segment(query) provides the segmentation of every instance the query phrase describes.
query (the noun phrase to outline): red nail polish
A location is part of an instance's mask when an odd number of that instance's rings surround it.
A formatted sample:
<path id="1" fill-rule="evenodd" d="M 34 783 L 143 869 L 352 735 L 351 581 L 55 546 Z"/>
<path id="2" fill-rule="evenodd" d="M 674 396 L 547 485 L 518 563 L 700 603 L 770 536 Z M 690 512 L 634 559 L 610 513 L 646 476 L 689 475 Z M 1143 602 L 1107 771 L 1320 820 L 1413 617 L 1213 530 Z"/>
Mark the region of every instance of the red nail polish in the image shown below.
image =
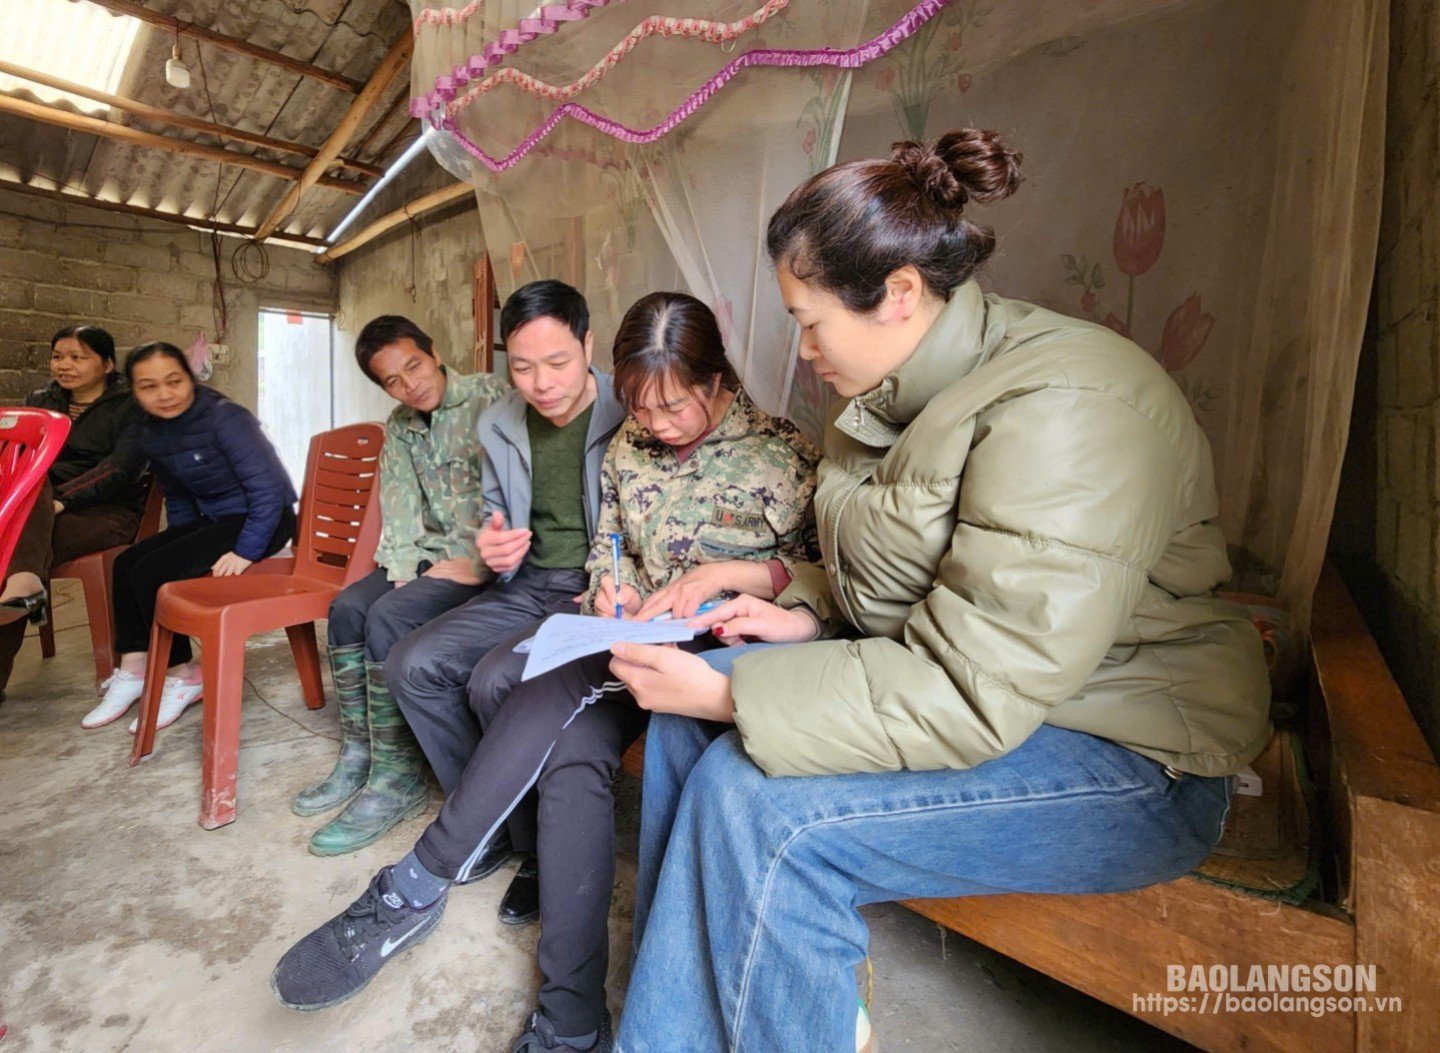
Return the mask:
<path id="1" fill-rule="evenodd" d="M 725 636 L 725 631 L 723 626 L 717 625 L 712 630 L 715 635 L 720 636 Z"/>

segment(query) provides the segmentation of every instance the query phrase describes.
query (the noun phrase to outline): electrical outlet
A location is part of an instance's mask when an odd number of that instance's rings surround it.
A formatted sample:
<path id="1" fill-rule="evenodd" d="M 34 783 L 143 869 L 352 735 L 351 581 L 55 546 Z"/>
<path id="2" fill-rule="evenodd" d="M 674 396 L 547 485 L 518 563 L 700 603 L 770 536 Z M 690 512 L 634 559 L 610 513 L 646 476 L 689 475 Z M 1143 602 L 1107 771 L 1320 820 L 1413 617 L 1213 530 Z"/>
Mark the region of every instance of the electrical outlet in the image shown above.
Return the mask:
<path id="1" fill-rule="evenodd" d="M 228 344 L 219 343 L 211 345 L 209 349 L 212 363 L 216 365 L 226 365 L 230 363 L 230 349 Z"/>

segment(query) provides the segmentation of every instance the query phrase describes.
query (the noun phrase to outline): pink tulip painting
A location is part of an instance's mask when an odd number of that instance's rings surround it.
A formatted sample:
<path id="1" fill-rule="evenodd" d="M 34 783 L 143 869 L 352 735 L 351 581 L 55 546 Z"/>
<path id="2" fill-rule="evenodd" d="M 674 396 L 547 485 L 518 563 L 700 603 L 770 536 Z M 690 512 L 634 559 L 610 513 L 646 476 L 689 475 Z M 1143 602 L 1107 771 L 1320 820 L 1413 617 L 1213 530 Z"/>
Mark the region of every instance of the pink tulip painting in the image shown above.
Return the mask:
<path id="1" fill-rule="evenodd" d="M 1200 294 L 1194 292 L 1171 313 L 1164 326 L 1159 355 L 1160 361 L 1168 372 L 1178 372 L 1190 364 L 1204 346 L 1215 323 L 1215 317 L 1202 310 Z"/>
<path id="2" fill-rule="evenodd" d="M 1114 258 L 1120 273 L 1133 277 L 1144 275 L 1158 260 L 1164 243 L 1166 218 L 1163 191 L 1141 182 L 1124 189 L 1121 209 L 1116 222 L 1113 245 Z"/>

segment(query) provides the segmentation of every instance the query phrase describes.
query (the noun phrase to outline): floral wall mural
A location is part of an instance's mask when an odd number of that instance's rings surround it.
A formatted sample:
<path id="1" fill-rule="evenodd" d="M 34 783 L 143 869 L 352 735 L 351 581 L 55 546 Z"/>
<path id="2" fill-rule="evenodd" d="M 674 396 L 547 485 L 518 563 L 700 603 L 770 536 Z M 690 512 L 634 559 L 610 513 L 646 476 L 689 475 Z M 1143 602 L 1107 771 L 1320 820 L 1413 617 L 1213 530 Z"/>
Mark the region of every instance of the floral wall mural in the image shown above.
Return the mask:
<path id="1" fill-rule="evenodd" d="M 1107 326 L 1149 350 L 1174 377 L 1200 415 L 1212 410 L 1219 395 L 1217 390 L 1181 374 L 1203 350 L 1217 319 L 1202 308 L 1201 293 L 1191 292 L 1168 315 L 1159 334 L 1137 333 L 1134 320 L 1137 282 L 1159 262 L 1165 243 L 1166 215 L 1164 191 L 1140 181 L 1125 188 L 1115 225 L 1110 253 L 1121 280 L 1107 287 L 1106 268 L 1098 259 L 1091 263 L 1087 255 L 1066 253 L 1059 256 L 1066 284 L 1078 287 L 1078 303 L 1072 313 Z M 1111 303 L 1111 291 L 1118 298 Z"/>

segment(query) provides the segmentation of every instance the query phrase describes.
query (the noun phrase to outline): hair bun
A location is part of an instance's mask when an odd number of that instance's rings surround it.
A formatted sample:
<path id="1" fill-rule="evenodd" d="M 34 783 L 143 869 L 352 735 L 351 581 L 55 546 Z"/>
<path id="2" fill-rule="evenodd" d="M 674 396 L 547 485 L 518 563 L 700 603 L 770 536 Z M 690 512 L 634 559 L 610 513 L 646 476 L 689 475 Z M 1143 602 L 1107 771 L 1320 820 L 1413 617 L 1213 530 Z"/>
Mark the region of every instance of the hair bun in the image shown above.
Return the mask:
<path id="1" fill-rule="evenodd" d="M 971 199 L 983 203 L 998 201 L 1013 194 L 1020 182 L 1021 155 L 1008 148 L 995 132 L 976 129 L 961 129 L 947 133 L 932 143 L 905 141 L 895 143 L 892 148 L 892 160 L 904 167 L 914 182 L 942 208 L 958 209 Z"/>
<path id="2" fill-rule="evenodd" d="M 914 141 L 901 141 L 892 145 L 891 161 L 901 166 L 919 189 L 943 208 L 959 210 L 967 203 L 970 194 L 948 164 L 936 151 L 934 144 Z"/>

